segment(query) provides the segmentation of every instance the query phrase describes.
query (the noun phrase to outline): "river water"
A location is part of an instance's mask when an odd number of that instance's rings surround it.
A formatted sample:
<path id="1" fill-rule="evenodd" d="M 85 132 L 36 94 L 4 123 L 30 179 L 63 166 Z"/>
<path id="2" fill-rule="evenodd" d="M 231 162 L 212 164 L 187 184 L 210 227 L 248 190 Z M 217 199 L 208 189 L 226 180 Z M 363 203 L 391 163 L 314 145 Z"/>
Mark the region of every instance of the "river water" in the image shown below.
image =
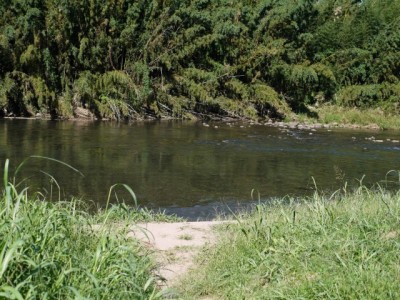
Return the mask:
<path id="1" fill-rule="evenodd" d="M 49 121 L 36 120 L 0 120 L 0 160 L 3 166 L 6 158 L 10 159 L 11 171 L 26 158 L 32 155 L 44 156 L 60 160 L 79 170 L 84 176 L 58 163 L 46 159 L 32 158 L 25 162 L 17 178 L 18 182 L 25 179 L 22 183 L 54 200 L 67 197 L 76 196 L 101 206 L 105 204 L 109 188 L 116 183 L 128 184 L 136 193 L 139 205 L 154 209 L 162 209 L 190 219 L 211 218 L 214 214 L 236 209 L 258 201 L 267 201 L 273 197 L 310 195 L 315 188 L 313 177 L 319 190 L 333 191 L 347 182 L 353 185 L 365 175 L 363 182 L 369 185 L 385 179 L 389 170 L 400 170 L 400 139 L 400 131 L 358 131 L 346 129 L 319 129 L 315 131 L 277 128 L 258 125 L 230 124 L 216 123 L 206 128 L 202 123 L 169 121 L 126 124 L 102 122 Z M 119 192 L 118 201 L 131 201 L 126 193 Z M 59 190 L 51 177 L 58 181 Z"/>

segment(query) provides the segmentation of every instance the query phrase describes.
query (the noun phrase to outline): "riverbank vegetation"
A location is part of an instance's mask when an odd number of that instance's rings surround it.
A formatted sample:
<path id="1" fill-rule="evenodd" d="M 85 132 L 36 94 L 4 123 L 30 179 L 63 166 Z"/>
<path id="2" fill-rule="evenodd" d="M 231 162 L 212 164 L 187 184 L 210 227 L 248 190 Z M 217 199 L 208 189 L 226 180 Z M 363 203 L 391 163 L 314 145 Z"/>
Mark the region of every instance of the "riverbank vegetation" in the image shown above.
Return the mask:
<path id="1" fill-rule="evenodd" d="M 213 299 L 399 299 L 400 258 L 398 254 L 400 250 L 400 192 L 389 192 L 379 189 L 371 190 L 361 186 L 357 191 L 349 193 L 343 190 L 331 196 L 324 196 L 318 193 L 307 199 L 292 201 L 288 199 L 279 201 L 273 205 L 258 205 L 254 213 L 237 216 L 238 222 L 220 227 L 219 244 L 205 250 L 198 260 L 198 265 L 181 284 L 182 299 L 199 299 L 203 297 Z"/>
<path id="2" fill-rule="evenodd" d="M 342 107 L 340 106 L 327 104 L 320 107 L 314 107 L 309 111 L 314 112 L 318 115 L 318 118 L 311 117 L 305 113 L 300 113 L 296 115 L 296 120 L 301 123 L 313 125 L 311 124 L 315 123 L 328 124 L 332 126 L 342 126 L 350 128 L 385 129 L 400 129 L 400 118 L 395 114 L 389 114 L 379 108 L 366 108 L 361 110 L 355 107 Z M 288 117 L 287 121 L 292 121 Z"/>
<path id="3" fill-rule="evenodd" d="M 126 237 L 130 226 L 137 221 L 157 220 L 157 216 L 152 216 L 145 211 L 135 210 L 128 210 L 124 207 L 115 206 L 101 212 L 91 214 L 80 208 L 83 204 L 78 200 L 48 202 L 41 193 L 34 194 L 27 188 L 20 188 L 8 178 L 8 162 L 4 174 L 4 187 L 0 194 L 0 298 L 5 299 L 107 299 L 111 297 L 117 299 L 156 299 L 162 297 L 156 284 L 157 278 L 154 271 L 156 267 L 150 250 L 144 247 L 135 239 Z"/>
<path id="4" fill-rule="evenodd" d="M 298 199 L 286 198 L 267 204 L 257 205 L 255 211 L 236 215 L 235 222 L 220 225 L 217 245 L 207 246 L 198 258 L 197 265 L 184 279 L 179 286 L 169 290 L 161 290 L 152 251 L 128 235 L 132 225 L 141 221 L 169 221 L 178 219 L 122 205 L 107 206 L 105 210 L 89 214 L 78 200 L 48 202 L 42 193 L 34 193 L 10 176 L 8 159 L 5 164 L 0 204 L 0 297 L 12 299 L 110 299 L 158 299 L 169 293 L 180 299 L 198 299 L 205 296 L 211 299 L 318 299 L 322 298 L 347 299 L 398 299 L 400 295 L 399 283 L 400 267 L 400 191 L 387 191 L 379 186 L 369 189 L 362 185 L 354 191 L 348 191 L 346 186 L 331 195 L 316 191 L 313 196 Z M 398 173 L 388 172 L 386 183 L 398 187 Z M 135 195 L 129 187 L 124 186 L 132 196 L 135 203 Z M 109 196 L 115 192 L 116 185 L 111 187 Z"/>
<path id="5" fill-rule="evenodd" d="M 119 119 L 141 118 L 145 116 L 185 118 L 217 116 L 248 118 L 295 118 L 298 113 L 306 114 L 315 119 L 319 116 L 309 108 L 325 104 L 361 110 L 378 107 L 385 117 L 399 114 L 400 80 L 400 2 L 387 0 L 379 1 L 322 0 L 280 1 L 271 0 L 255 1 L 202 0 L 188 1 L 129 0 L 59 1 L 3 0 L 0 6 L 0 116 L 93 117 Z"/>

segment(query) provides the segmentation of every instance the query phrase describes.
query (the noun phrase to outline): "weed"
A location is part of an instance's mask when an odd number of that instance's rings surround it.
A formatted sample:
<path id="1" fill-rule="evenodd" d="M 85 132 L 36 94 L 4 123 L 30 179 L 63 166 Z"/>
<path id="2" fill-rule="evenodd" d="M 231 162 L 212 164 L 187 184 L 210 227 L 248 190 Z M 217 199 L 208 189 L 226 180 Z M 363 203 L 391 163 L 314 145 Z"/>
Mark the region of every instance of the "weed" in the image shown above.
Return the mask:
<path id="1" fill-rule="evenodd" d="M 183 234 L 179 236 L 179 239 L 183 240 L 187 240 L 188 241 L 193 239 L 193 236 L 189 234 Z"/>
<path id="2" fill-rule="evenodd" d="M 324 196 L 317 192 L 311 197 L 294 201 L 285 201 L 271 205 L 258 205 L 255 211 L 250 214 L 237 216 L 238 222 L 220 231 L 220 243 L 210 249 L 198 259 L 204 263 L 194 270 L 180 285 L 183 299 L 196 299 L 205 295 L 221 299 L 399 299 L 400 251 L 399 227 L 400 217 L 400 191 L 393 193 L 380 188 L 369 190 L 362 185 L 352 193 L 344 189 L 331 196 Z"/>
<path id="3" fill-rule="evenodd" d="M 155 266 L 148 251 L 135 240 L 126 238 L 127 226 L 112 230 L 105 224 L 98 229 L 94 229 L 98 219 L 108 220 L 112 214 L 112 210 L 101 212 L 104 216 L 92 215 L 78 209 L 80 205 L 78 200 L 51 202 L 45 202 L 37 196 L 30 196 L 27 188 L 19 191 L 15 184 L 9 181 L 9 160 L 5 164 L 3 180 L 4 187 L 1 195 L 0 212 L 0 298 L 21 299 L 109 299 L 153 299 L 161 297 L 156 286 L 156 280 L 152 275 L 152 271 Z"/>

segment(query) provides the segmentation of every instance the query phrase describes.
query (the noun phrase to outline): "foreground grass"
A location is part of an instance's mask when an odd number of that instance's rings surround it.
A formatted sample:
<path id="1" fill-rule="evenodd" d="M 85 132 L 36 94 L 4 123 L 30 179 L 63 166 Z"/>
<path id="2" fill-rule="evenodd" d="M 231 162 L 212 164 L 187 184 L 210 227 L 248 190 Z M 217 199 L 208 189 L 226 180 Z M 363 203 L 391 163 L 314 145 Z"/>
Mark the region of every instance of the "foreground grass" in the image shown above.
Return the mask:
<path id="1" fill-rule="evenodd" d="M 376 125 L 383 129 L 400 129 L 400 119 L 397 114 L 393 113 L 391 114 L 379 109 L 370 108 L 364 109 L 342 107 L 334 105 L 324 105 L 320 107 L 311 109 L 318 115 L 318 118 L 311 118 L 300 114 L 296 117 L 302 122 L 309 123 L 313 123 L 317 122 L 325 124 L 331 124 L 335 123 L 341 125 L 354 125 L 363 126 Z"/>
<path id="2" fill-rule="evenodd" d="M 123 206 L 115 206 L 107 210 L 91 215 L 79 209 L 80 202 L 76 200 L 53 203 L 45 202 L 40 195 L 28 197 L 28 190 L 17 191 L 16 186 L 8 182 L 7 171 L 5 171 L 3 189 L 0 196 L 0 299 L 15 299 L 154 299 L 162 297 L 156 285 L 156 278 L 152 275 L 155 267 L 149 252 L 135 240 L 127 237 L 128 226 L 134 220 L 150 220 L 151 214 L 145 211 L 130 210 Z M 116 221 L 120 222 L 118 227 L 109 226 Z"/>
<path id="3" fill-rule="evenodd" d="M 182 283 L 180 287 L 183 299 L 197 299 L 203 297 L 214 299 L 400 299 L 400 192 L 393 194 L 383 191 L 370 191 L 362 187 L 352 194 L 343 193 L 330 199 L 317 194 L 311 198 L 289 204 L 268 206 L 259 205 L 254 213 L 238 217 L 239 223 L 230 225 L 221 229 L 220 242 L 199 257 L 199 265 Z"/>

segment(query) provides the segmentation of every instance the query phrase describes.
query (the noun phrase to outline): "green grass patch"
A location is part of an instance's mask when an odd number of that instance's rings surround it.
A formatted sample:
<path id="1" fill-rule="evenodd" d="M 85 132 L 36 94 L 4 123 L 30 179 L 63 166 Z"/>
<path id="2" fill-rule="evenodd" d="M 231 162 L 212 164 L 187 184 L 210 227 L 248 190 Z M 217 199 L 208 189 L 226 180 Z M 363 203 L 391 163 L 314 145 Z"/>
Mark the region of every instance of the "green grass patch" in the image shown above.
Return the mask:
<path id="1" fill-rule="evenodd" d="M 224 225 L 220 230 L 220 242 L 200 255 L 198 266 L 180 285 L 183 299 L 198 299 L 202 297 L 208 297 L 212 299 L 400 299 L 400 192 L 392 193 L 378 189 L 374 191 L 362 187 L 352 193 L 341 192 L 328 198 L 317 193 L 312 197 L 300 201 L 279 202 L 271 206 L 258 205 L 254 213 L 237 216 L 238 224 Z"/>
<path id="2" fill-rule="evenodd" d="M 366 126 L 371 125 L 378 125 L 382 129 L 400 129 L 400 119 L 397 114 L 393 113 L 387 112 L 379 108 L 365 108 L 363 109 L 351 107 L 342 107 L 335 105 L 324 105 L 320 107 L 311 109 L 319 116 L 316 118 L 311 118 L 305 115 L 297 114 L 297 120 L 308 123 L 315 123 L 317 122 L 327 124 L 337 123 L 337 124 Z"/>
<path id="3" fill-rule="evenodd" d="M 155 264 L 151 257 L 151 252 L 134 239 L 126 237 L 132 220 L 150 220 L 151 213 L 135 212 L 123 206 L 114 206 L 95 214 L 90 214 L 80 209 L 81 203 L 77 200 L 52 202 L 48 202 L 39 194 L 29 195 L 28 189 L 18 190 L 17 185 L 9 182 L 7 160 L 3 179 L 4 187 L 0 195 L 0 299 L 9 299 L 156 299 L 161 297 L 154 274 Z M 119 220 L 119 226 L 109 226 L 115 220 Z M 126 212 L 119 219 L 116 215 L 122 211 Z"/>
<path id="4" fill-rule="evenodd" d="M 178 237 L 179 239 L 188 241 L 193 239 L 193 236 L 189 234 L 183 234 Z"/>
<path id="5" fill-rule="evenodd" d="M 158 222 L 163 222 L 167 223 L 174 222 L 182 222 L 186 219 L 173 215 L 168 215 L 163 211 L 153 211 L 147 208 L 143 207 L 136 206 L 132 206 L 122 202 L 122 203 L 111 204 L 107 209 L 99 209 L 96 213 L 92 214 L 93 222 L 101 223 L 114 224 L 122 222 L 130 224 L 135 223 Z"/>

